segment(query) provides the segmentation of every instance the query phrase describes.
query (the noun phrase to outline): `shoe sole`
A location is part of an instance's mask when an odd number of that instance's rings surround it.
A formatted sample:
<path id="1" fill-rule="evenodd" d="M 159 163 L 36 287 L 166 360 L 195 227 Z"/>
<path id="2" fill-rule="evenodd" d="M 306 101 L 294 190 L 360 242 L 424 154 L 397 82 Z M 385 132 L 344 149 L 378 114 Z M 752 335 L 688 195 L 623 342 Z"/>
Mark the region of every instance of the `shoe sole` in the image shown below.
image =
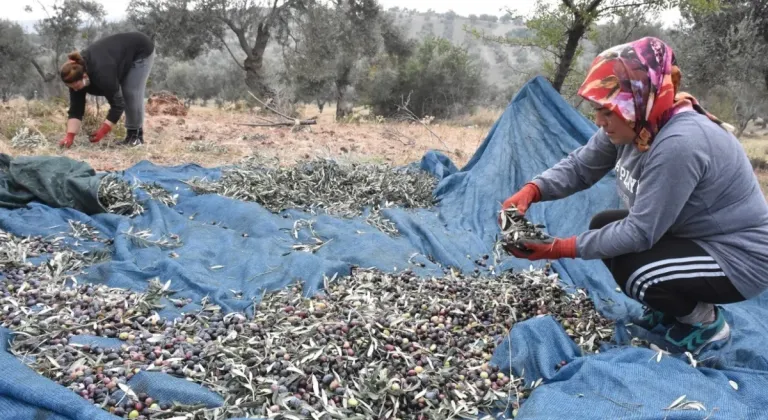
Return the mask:
<path id="1" fill-rule="evenodd" d="M 695 350 L 692 354 L 697 354 L 701 352 L 707 345 L 720 341 L 727 340 L 730 336 L 730 326 L 726 321 L 723 328 L 719 332 L 704 343 Z"/>

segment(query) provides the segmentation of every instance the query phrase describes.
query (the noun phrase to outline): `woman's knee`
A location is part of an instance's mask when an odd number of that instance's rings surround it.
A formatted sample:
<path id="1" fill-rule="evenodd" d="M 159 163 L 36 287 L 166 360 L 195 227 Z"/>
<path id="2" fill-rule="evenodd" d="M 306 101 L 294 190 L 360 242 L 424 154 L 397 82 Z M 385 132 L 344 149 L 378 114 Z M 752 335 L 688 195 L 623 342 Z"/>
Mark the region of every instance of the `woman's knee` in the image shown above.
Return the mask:
<path id="1" fill-rule="evenodd" d="M 605 226 L 616 221 L 623 219 L 630 213 L 626 210 L 607 210 L 596 214 L 593 216 L 590 222 L 589 227 L 590 230 L 600 229 Z"/>
<path id="2" fill-rule="evenodd" d="M 630 278 L 634 275 L 636 270 L 634 269 L 637 265 L 636 261 L 634 261 L 634 255 L 630 254 L 625 255 L 621 255 L 613 258 L 611 262 L 612 262 L 610 269 L 612 276 L 618 288 L 620 288 L 623 293 L 631 298 L 633 298 L 631 291 L 627 290 L 627 284 Z"/>
<path id="3" fill-rule="evenodd" d="M 123 97 L 126 109 L 130 108 L 131 109 L 135 109 L 140 108 L 143 103 L 143 97 L 136 92 L 130 91 L 123 91 Z"/>

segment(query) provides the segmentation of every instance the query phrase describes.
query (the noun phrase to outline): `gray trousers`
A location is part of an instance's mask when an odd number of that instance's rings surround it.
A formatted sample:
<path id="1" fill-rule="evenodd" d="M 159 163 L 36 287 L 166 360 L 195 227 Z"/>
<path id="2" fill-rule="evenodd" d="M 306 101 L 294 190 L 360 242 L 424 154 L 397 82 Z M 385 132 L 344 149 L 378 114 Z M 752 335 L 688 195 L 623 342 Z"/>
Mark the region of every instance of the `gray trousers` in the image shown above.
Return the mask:
<path id="1" fill-rule="evenodd" d="M 133 62 L 126 76 L 122 82 L 121 87 L 125 103 L 125 126 L 127 130 L 137 130 L 143 127 L 145 100 L 145 90 L 148 78 L 154 62 L 155 56 L 154 50 L 151 55 L 147 57 L 139 59 Z"/>

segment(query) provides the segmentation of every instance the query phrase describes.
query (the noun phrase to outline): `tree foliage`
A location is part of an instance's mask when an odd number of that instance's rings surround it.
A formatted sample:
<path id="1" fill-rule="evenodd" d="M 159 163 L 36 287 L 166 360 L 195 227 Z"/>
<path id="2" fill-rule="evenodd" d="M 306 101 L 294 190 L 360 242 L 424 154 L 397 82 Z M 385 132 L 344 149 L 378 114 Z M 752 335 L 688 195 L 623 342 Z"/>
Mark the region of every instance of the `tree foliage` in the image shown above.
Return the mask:
<path id="1" fill-rule="evenodd" d="M 383 55 L 373 62 L 367 75 L 360 80 L 359 87 L 365 101 L 377 115 L 391 116 L 397 112 L 399 106 L 406 103 L 411 111 L 419 117 L 432 116 L 438 118 L 445 118 L 464 113 L 479 96 L 483 89 L 482 78 L 482 68 L 466 49 L 454 45 L 442 38 L 430 37 L 423 41 L 410 57 L 405 58 Z"/>
<path id="2" fill-rule="evenodd" d="M 336 118 L 342 118 L 352 110 L 347 100 L 348 90 L 353 84 L 361 60 L 375 56 L 383 42 L 383 32 L 380 27 L 387 25 L 387 21 L 379 20 L 383 13 L 380 6 L 376 0 L 337 0 L 325 4 L 317 3 L 309 6 L 297 21 L 297 29 L 289 39 L 284 54 L 290 77 L 304 99 L 316 100 L 320 106 L 331 97 L 336 99 Z"/>
<path id="3" fill-rule="evenodd" d="M 257 96 L 272 97 L 274 92 L 267 84 L 265 76 L 264 63 L 265 52 L 270 41 L 276 33 L 289 30 L 288 25 L 293 21 L 295 13 L 304 9 L 308 0 L 132 0 L 128 9 L 128 16 L 137 27 L 157 40 L 163 53 L 189 59 L 197 57 L 211 49 L 225 49 L 245 73 L 245 81 Z"/>
<path id="4" fill-rule="evenodd" d="M 622 44 L 648 36 L 663 38 L 667 35 L 659 22 L 650 15 L 639 9 L 630 8 L 626 10 L 617 11 L 614 15 L 609 17 L 607 22 L 596 26 L 588 33 L 587 37 L 594 46 L 595 52 L 601 52 L 614 46 Z"/>
<path id="5" fill-rule="evenodd" d="M 493 36 L 486 36 L 484 32 L 473 29 L 472 32 L 478 37 L 510 45 L 534 48 L 547 54 L 548 58 L 545 63 L 545 72 L 558 92 L 562 90 L 575 64 L 583 52 L 582 41 L 595 26 L 600 19 L 609 18 L 632 12 L 652 15 L 660 11 L 684 4 L 689 6 L 694 10 L 711 10 L 720 0 L 560 0 L 553 3 L 545 0 L 537 0 L 533 14 L 526 19 L 525 24 L 532 34 L 519 38 L 501 38 Z"/>
<path id="6" fill-rule="evenodd" d="M 50 9 L 41 6 L 47 17 L 37 22 L 35 28 L 42 41 L 41 49 L 30 48 L 24 55 L 45 82 L 53 81 L 65 54 L 86 45 L 96 37 L 95 29 L 103 24 L 106 13 L 103 7 L 99 2 L 91 0 L 65 0 L 55 2 Z M 41 65 L 36 58 L 41 53 L 48 56 L 49 66 Z"/>
<path id="7" fill-rule="evenodd" d="M 27 50 L 31 47 L 26 38 L 22 27 L 17 23 L 2 18 L 0 21 L 0 97 L 5 103 L 12 95 L 22 93 L 20 89 L 24 84 L 25 79 L 28 78 L 28 72 L 30 65 L 29 61 L 24 58 Z"/>
<path id="8" fill-rule="evenodd" d="M 768 10 L 768 0 L 724 1 L 721 8 L 717 13 L 705 14 L 687 10 L 684 16 L 688 25 L 675 34 L 676 53 L 684 74 L 684 82 L 689 89 L 700 94 L 708 107 L 722 118 L 736 123 L 738 136 L 742 133 L 751 119 L 768 115 L 768 33 L 765 15 Z"/>

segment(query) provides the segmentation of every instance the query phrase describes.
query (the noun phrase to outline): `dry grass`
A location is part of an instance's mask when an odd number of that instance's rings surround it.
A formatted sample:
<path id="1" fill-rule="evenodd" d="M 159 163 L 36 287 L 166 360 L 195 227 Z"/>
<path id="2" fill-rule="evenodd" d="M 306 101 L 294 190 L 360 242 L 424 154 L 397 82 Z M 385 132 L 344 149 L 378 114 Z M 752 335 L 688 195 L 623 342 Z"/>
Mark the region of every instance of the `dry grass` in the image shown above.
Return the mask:
<path id="1" fill-rule="evenodd" d="M 438 149 L 449 155 L 459 167 L 467 162 L 486 135 L 490 126 L 502 112 L 485 111 L 470 118 L 467 125 L 433 123 L 429 127 L 442 141 L 436 138 L 420 124 L 392 123 L 378 123 L 370 117 L 359 118 L 357 123 L 342 124 L 334 122 L 335 108 L 329 107 L 321 115 L 316 107 L 307 107 L 300 113 L 306 118 L 317 116 L 318 125 L 293 130 L 289 127 L 273 128 L 240 126 L 236 124 L 258 122 L 256 116 L 246 111 L 227 111 L 211 107 L 192 106 L 187 117 L 145 116 L 145 145 L 137 148 L 125 148 L 115 145 L 123 136 L 119 127 L 99 144 L 90 144 L 84 135 L 79 136 L 70 150 L 58 149 L 57 142 L 65 133 L 66 104 L 60 105 L 45 113 L 35 112 L 36 117 L 27 112 L 24 103 L 10 104 L 0 117 L 0 133 L 7 138 L 0 139 L 0 152 L 15 155 L 63 155 L 88 162 L 97 170 L 113 170 L 126 168 L 144 159 L 163 165 L 194 163 L 209 167 L 236 162 L 249 155 L 258 155 L 270 158 L 278 158 L 285 164 L 317 156 L 395 164 L 405 164 L 419 160 L 429 149 Z M 38 129 L 48 136 L 51 146 L 31 151 L 16 150 L 11 147 L 7 132 L 27 124 Z M 95 129 L 103 119 L 102 115 L 86 118 L 83 125 L 87 129 Z"/>
<path id="2" fill-rule="evenodd" d="M 278 158 L 283 165 L 314 157 L 338 158 L 346 160 L 400 165 L 420 160 L 426 151 L 433 149 L 444 151 L 460 168 L 469 160 L 503 110 L 499 109 L 481 109 L 473 115 L 445 123 L 431 123 L 428 129 L 417 123 L 381 123 L 362 109 L 357 109 L 351 123 L 338 123 L 334 121 L 335 110 L 331 105 L 321 114 L 316 106 L 307 106 L 300 110 L 302 118 L 317 118 L 317 125 L 294 130 L 289 127 L 273 128 L 240 126 L 236 124 L 257 122 L 256 116 L 248 111 L 234 109 L 226 110 L 210 107 L 192 106 L 187 117 L 145 116 L 145 145 L 137 148 L 125 148 L 115 145 L 125 135 L 122 121 L 104 141 L 95 145 L 89 144 L 85 135 L 79 136 L 70 150 L 59 150 L 57 143 L 65 131 L 67 103 L 16 100 L 2 106 L 0 114 L 0 152 L 15 155 L 63 155 L 88 162 L 97 170 L 122 170 L 145 159 L 162 165 L 194 163 L 209 167 L 237 162 L 249 155 L 258 155 L 267 158 Z M 741 141 L 752 161 L 764 191 L 768 196 L 768 132 L 756 130 Z M 11 148 L 10 140 L 18 129 L 26 126 L 44 133 L 50 146 L 29 151 Z M 84 133 L 97 129 L 107 112 L 106 107 L 101 107 L 99 116 L 90 107 L 84 122 Z"/>
<path id="3" fill-rule="evenodd" d="M 768 134 L 764 133 L 750 135 L 750 138 L 744 139 L 741 142 L 747 154 L 750 158 L 753 167 L 760 183 L 763 192 L 768 198 Z"/>
<path id="4" fill-rule="evenodd" d="M 66 120 L 68 104 L 63 101 L 26 101 L 16 99 L 2 106 L 0 117 L 0 151 L 11 154 L 19 153 L 18 150 L 9 149 L 10 145 L 8 141 L 22 128 L 27 127 L 32 131 L 42 133 L 51 145 L 50 148 L 37 150 L 36 154 L 57 154 L 56 146 L 58 142 L 65 133 L 66 127 Z M 87 138 L 86 134 L 97 130 L 106 117 L 108 108 L 103 106 L 98 109 L 88 105 L 84 116 L 79 140 L 83 141 Z M 122 119 L 113 129 L 108 138 L 123 138 L 126 133 Z"/>

